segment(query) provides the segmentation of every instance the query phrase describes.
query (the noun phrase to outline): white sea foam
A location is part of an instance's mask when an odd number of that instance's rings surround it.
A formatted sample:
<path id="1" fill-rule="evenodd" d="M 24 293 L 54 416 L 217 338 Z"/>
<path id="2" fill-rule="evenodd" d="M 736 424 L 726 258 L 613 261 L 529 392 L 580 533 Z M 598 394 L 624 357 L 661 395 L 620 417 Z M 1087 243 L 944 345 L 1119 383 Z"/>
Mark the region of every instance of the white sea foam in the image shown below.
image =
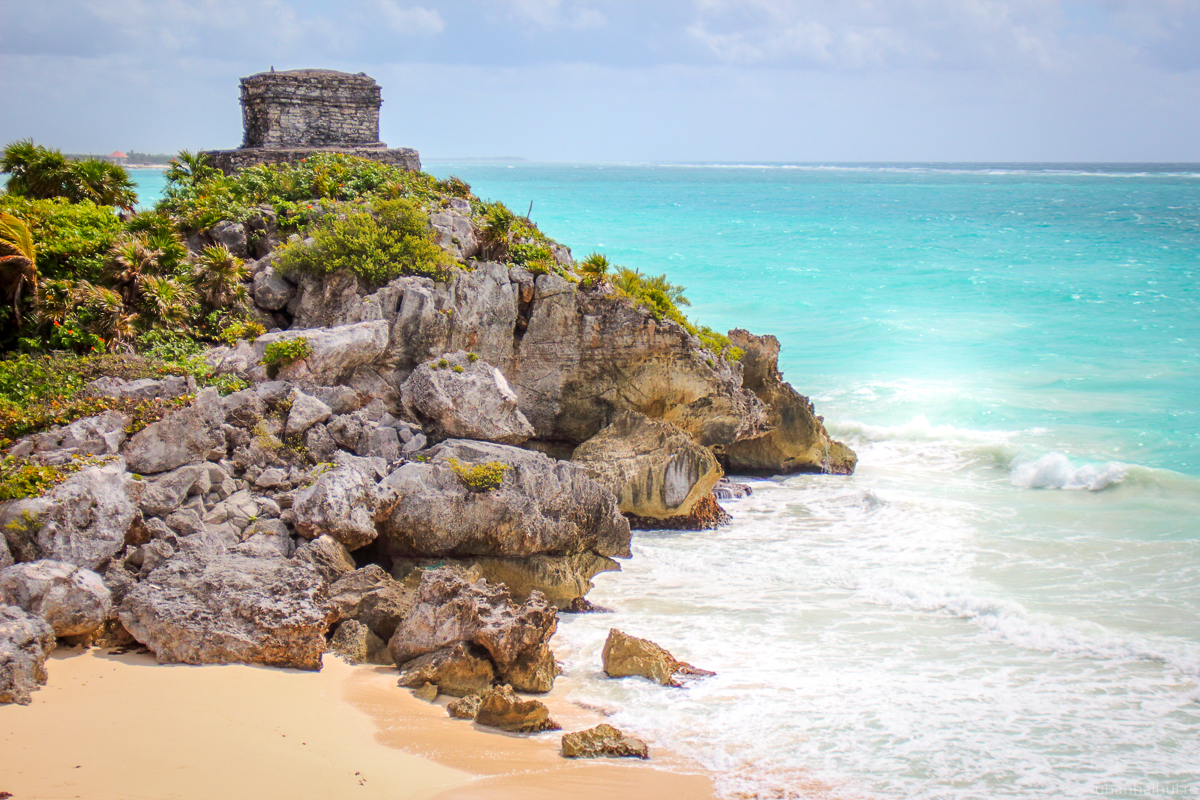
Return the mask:
<path id="1" fill-rule="evenodd" d="M 1099 491 L 1124 481 L 1129 473 L 1129 465 L 1117 462 L 1108 462 L 1101 464 L 1087 464 L 1076 467 L 1064 454 L 1053 452 L 1044 455 L 1032 462 L 1014 464 L 1009 477 L 1013 485 L 1028 488 L 1037 488 Z"/>
<path id="2" fill-rule="evenodd" d="M 1142 637 L 1119 634 L 1093 622 L 1074 620 L 1057 620 L 1046 614 L 1031 613 L 1020 603 L 1013 600 L 979 594 L 968 587 L 944 587 L 917 580 L 899 580 L 892 578 L 880 578 L 860 586 L 858 596 L 873 603 L 930 612 L 944 612 L 971 622 L 1017 646 L 1071 656 L 1105 659 L 1136 659 L 1156 661 L 1172 666 L 1186 675 L 1200 678 L 1200 647 L 1163 641 L 1154 642 Z"/>

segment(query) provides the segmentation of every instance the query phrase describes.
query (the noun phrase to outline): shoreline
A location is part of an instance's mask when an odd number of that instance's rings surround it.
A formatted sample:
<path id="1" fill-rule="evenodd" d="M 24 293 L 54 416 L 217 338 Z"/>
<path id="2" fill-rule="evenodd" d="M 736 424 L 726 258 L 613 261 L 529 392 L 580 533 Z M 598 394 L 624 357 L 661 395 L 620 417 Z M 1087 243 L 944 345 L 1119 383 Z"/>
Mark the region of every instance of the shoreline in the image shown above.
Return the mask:
<path id="1" fill-rule="evenodd" d="M 530 737 L 491 731 L 445 714 L 446 696 L 427 704 L 396 685 L 395 668 L 351 665 L 330 654 L 319 673 L 248 665 L 161 665 L 148 653 L 118 654 L 96 648 L 58 648 L 46 663 L 50 678 L 28 706 L 0 707 L 0 792 L 10 792 L 14 800 L 87 797 L 91 800 L 197 800 L 215 797 L 254 797 L 258 800 L 352 796 L 444 800 L 560 797 L 565 790 L 582 800 L 608 798 L 710 800 L 715 796 L 709 776 L 665 771 L 661 766 L 684 767 L 681 760 L 655 749 L 650 762 L 563 759 L 558 751 L 560 733 L 592 726 L 602 718 L 553 695 L 543 697 L 566 730 Z"/>

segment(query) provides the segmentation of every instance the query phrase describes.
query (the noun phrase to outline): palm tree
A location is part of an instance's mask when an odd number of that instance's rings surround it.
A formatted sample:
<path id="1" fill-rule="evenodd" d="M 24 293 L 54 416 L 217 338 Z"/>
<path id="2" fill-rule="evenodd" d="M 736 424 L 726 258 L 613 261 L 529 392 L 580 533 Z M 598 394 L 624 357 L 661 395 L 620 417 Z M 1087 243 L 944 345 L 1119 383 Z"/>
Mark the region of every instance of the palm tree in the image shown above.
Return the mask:
<path id="1" fill-rule="evenodd" d="M 496 203 L 486 212 L 483 230 L 483 239 L 481 254 L 486 260 L 504 260 L 507 256 L 510 243 L 509 238 L 512 226 L 516 219 L 515 215 L 505 206 L 501 203 Z"/>
<path id="2" fill-rule="evenodd" d="M 193 280 L 203 300 L 213 309 L 220 309 L 244 303 L 248 295 L 244 282 L 248 276 L 243 260 L 234 256 L 225 245 L 216 245 L 205 248 L 193 267 Z"/>
<path id="3" fill-rule="evenodd" d="M 578 264 L 577 270 L 585 276 L 586 283 L 590 284 L 604 280 L 613 265 L 609 261 L 606 256 L 596 252 L 593 252 Z"/>
<path id="4" fill-rule="evenodd" d="M 11 194 L 36 199 L 47 199 L 64 195 L 64 188 L 70 180 L 70 162 L 61 152 L 36 145 L 30 138 L 7 144 L 0 160 L 0 173 L 10 174 L 6 190 Z"/>
<path id="5" fill-rule="evenodd" d="M 168 183 L 174 184 L 185 183 L 193 183 L 218 171 L 209 164 L 207 157 L 202 153 L 193 153 L 187 150 L 182 150 L 170 162 L 169 168 L 165 172 Z"/>
<path id="6" fill-rule="evenodd" d="M 20 326 L 22 322 L 21 305 L 21 296 L 27 292 L 36 296 L 38 285 L 38 272 L 36 264 L 36 248 L 25 222 L 10 214 L 0 211 L 0 289 L 11 304 L 16 324 Z"/>
<path id="7" fill-rule="evenodd" d="M 124 168 L 117 164 L 95 159 L 86 159 L 72 163 L 69 168 L 70 182 L 67 188 L 68 198 L 74 202 L 88 200 L 99 205 L 115 206 L 132 213 L 137 202 L 136 186 Z"/>
<path id="8" fill-rule="evenodd" d="M 177 328 L 186 322 L 193 312 L 196 294 L 193 288 L 179 280 L 165 277 L 147 276 L 142 279 L 142 290 L 140 318 L 150 326 L 160 323 L 169 328 Z"/>
<path id="9" fill-rule="evenodd" d="M 39 199 L 63 197 L 73 202 L 89 200 L 100 205 L 113 205 L 132 212 L 137 200 L 135 185 L 123 167 L 114 163 L 93 159 L 70 161 L 59 151 L 37 145 L 30 139 L 9 143 L 0 159 L 0 173 L 10 174 L 7 189 L 10 194 Z"/>
<path id="10" fill-rule="evenodd" d="M 105 277 L 113 283 L 125 304 L 132 306 L 141 294 L 143 278 L 155 275 L 160 269 L 158 260 L 163 251 L 150 247 L 144 234 L 126 234 L 115 242 L 110 251 L 110 257 L 105 269 Z"/>
<path id="11" fill-rule="evenodd" d="M 80 292 L 80 299 L 95 318 L 89 326 L 89 331 L 100 337 L 110 349 L 118 345 L 131 342 L 136 335 L 136 324 L 139 318 L 136 313 L 130 313 L 120 295 L 109 289 L 92 285 L 82 280 L 79 284 Z"/>

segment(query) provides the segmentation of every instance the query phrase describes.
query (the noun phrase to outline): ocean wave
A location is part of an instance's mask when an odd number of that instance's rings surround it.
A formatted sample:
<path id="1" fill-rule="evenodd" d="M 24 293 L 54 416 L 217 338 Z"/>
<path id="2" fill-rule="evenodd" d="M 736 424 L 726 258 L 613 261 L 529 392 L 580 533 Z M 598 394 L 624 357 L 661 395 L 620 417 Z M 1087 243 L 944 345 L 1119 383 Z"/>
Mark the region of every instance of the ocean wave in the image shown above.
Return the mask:
<path id="1" fill-rule="evenodd" d="M 1141 637 L 1120 635 L 1096 623 L 1081 621 L 1056 622 L 1046 615 L 1029 613 L 1019 602 L 974 594 L 967 590 L 940 589 L 918 584 L 904 585 L 896 581 L 885 584 L 859 586 L 858 596 L 872 603 L 928 612 L 941 612 L 969 621 L 1019 647 L 1071 656 L 1104 659 L 1132 659 L 1156 661 L 1173 667 L 1188 675 L 1200 677 L 1200 648 L 1190 645 L 1149 641 Z"/>
<path id="2" fill-rule="evenodd" d="M 1108 462 L 1101 464 L 1085 464 L 1076 468 L 1064 454 L 1053 452 L 1044 455 L 1032 462 L 1014 464 L 1010 473 L 1010 479 L 1013 485 L 1026 488 L 1036 488 L 1099 491 L 1124 481 L 1129 474 L 1129 466 L 1119 462 Z"/>
<path id="3" fill-rule="evenodd" d="M 1018 433 L 1007 431 L 985 431 L 962 428 L 951 425 L 933 425 L 925 415 L 915 415 L 911 421 L 898 425 L 886 426 L 850 421 L 828 425 L 830 432 L 842 436 L 858 436 L 865 440 L 875 442 L 897 440 L 927 441 L 942 440 L 988 444 L 1000 444 L 1009 442 Z"/>

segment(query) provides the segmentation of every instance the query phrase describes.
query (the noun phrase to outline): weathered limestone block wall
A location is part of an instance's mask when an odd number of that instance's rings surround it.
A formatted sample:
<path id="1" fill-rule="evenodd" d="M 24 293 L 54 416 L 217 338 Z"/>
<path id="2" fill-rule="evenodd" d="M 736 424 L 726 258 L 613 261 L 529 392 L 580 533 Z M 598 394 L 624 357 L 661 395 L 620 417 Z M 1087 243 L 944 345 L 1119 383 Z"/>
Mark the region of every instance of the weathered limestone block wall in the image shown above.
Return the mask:
<path id="1" fill-rule="evenodd" d="M 316 147 L 343 145 L 385 147 L 379 140 L 379 110 L 382 102 L 381 89 L 373 79 L 363 73 L 351 74 L 327 70 L 309 69 L 261 73 L 242 79 L 240 83 L 244 125 L 244 147 L 283 148 Z"/>
<path id="2" fill-rule="evenodd" d="M 363 73 L 351 74 L 329 70 L 307 69 L 255 74 L 241 80 L 241 101 L 243 108 L 244 140 L 241 148 L 233 150 L 204 151 L 211 164 L 229 174 L 257 165 L 299 161 L 319 152 L 340 152 L 411 170 L 421 170 L 419 154 L 412 148 L 389 148 L 379 140 L 379 111 L 382 101 L 381 90 L 376 81 Z"/>

